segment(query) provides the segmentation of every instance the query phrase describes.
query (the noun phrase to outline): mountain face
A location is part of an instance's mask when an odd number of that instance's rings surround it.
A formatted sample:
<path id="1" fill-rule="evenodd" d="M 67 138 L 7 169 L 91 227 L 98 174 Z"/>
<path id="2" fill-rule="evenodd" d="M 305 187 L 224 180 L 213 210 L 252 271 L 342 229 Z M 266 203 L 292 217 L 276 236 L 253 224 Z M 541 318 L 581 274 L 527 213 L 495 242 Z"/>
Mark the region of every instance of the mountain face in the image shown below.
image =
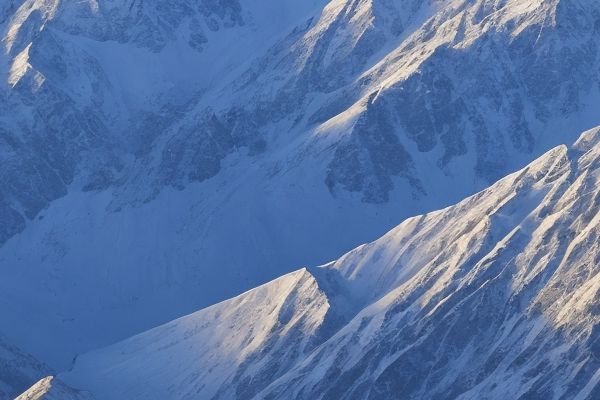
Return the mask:
<path id="1" fill-rule="evenodd" d="M 0 60 L 0 278 L 0 330 L 10 341 L 58 370 L 66 368 L 75 354 L 108 344 L 229 297 L 303 265 L 317 265 L 383 233 L 404 218 L 444 207 L 480 190 L 558 144 L 574 142 L 577 133 L 598 124 L 600 7 L 595 0 L 374 0 L 370 1 L 102 0 L 11 0 L 0 3 L 0 28 L 3 50 Z M 52 347 L 30 330 L 32 326 L 54 341 Z M 350 318 L 354 307 L 332 320 Z M 315 343 L 325 339 L 315 332 Z"/>
<path id="2" fill-rule="evenodd" d="M 558 146 L 516 173 L 508 176 L 489 188 L 446 209 L 408 219 L 379 239 L 359 247 L 325 266 L 298 270 L 243 294 L 108 347 L 79 356 L 72 370 L 59 376 L 68 385 L 91 392 L 97 400 L 125 397 L 132 399 L 425 399 L 596 399 L 600 394 L 599 318 L 600 196 L 600 127 L 583 134 L 573 147 Z"/>
<path id="3" fill-rule="evenodd" d="M 15 400 L 93 400 L 93 397 L 87 393 L 79 391 L 73 389 L 51 376 L 47 376 L 39 381 L 25 392 L 18 396 Z"/>
<path id="4" fill-rule="evenodd" d="M 335 323 L 340 317 L 332 314 L 327 296 L 318 285 L 314 276 L 304 269 L 292 273 L 231 300 L 215 305 L 156 329 L 131 339 L 127 345 L 109 350 L 109 357 L 114 357 L 125 348 L 128 359 L 140 354 L 150 362 L 148 369 L 164 376 L 165 382 L 170 382 L 170 388 L 154 382 L 153 373 L 147 374 L 132 363 L 125 362 L 120 369 L 108 373 L 118 375 L 126 370 L 136 384 L 136 388 L 116 385 L 108 392 L 101 393 L 91 392 L 102 398 L 110 398 L 120 392 L 127 397 L 170 398 L 210 398 L 214 396 L 225 398 L 250 397 L 288 368 L 289 364 L 302 360 L 308 352 L 334 332 Z M 181 368 L 169 368 L 153 363 L 154 356 L 180 363 Z M 95 359 L 89 360 L 85 357 L 76 364 L 83 363 L 92 368 L 97 367 Z M 238 386 L 230 385 L 233 375 Z M 101 358 L 107 357 L 107 353 L 100 353 Z M 193 365 L 203 365 L 200 370 Z"/>
<path id="5" fill-rule="evenodd" d="M 9 344 L 4 338 L 0 337 L 0 399 L 14 399 L 14 397 L 28 388 L 35 380 L 39 379 L 52 372 L 48 366 L 38 361 L 32 356 Z"/>

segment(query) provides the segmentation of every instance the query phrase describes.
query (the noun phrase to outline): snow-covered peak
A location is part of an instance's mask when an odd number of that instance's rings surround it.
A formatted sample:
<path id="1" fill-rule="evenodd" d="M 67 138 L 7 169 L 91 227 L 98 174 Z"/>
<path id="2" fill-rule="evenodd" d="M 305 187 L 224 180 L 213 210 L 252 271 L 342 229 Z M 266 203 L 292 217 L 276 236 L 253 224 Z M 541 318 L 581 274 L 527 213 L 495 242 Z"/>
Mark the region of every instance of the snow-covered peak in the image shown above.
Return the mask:
<path id="1" fill-rule="evenodd" d="M 13 1 L 9 3 L 8 8 L 11 12 L 3 22 L 3 30 L 2 43 L 7 54 L 14 55 L 19 53 L 34 40 L 39 33 L 45 29 L 47 23 L 55 17 L 61 3 L 61 0 L 27 0 L 18 2 Z"/>
<path id="2" fill-rule="evenodd" d="M 428 397 L 479 399 L 525 398 L 540 396 L 591 399 L 597 396 L 600 385 L 595 357 L 600 333 L 597 329 L 598 255 L 600 176 L 600 128 L 584 133 L 575 146 L 556 148 L 522 170 L 505 178 L 488 189 L 452 207 L 406 221 L 381 239 L 346 255 L 331 266 L 341 272 L 354 292 L 375 300 L 366 307 L 348 324 L 303 362 L 257 398 L 328 398 L 334 394 L 339 398 L 389 398 L 400 392 L 405 399 Z"/>
<path id="3" fill-rule="evenodd" d="M 75 354 L 111 343 L 242 292 L 302 265 L 319 265 L 383 233 L 405 218 L 448 206 L 485 187 L 561 143 L 571 143 L 579 132 L 600 123 L 598 112 L 600 51 L 597 25 L 600 10 L 598 1 L 379 0 L 245 1 L 206 0 L 66 1 L 17 0 L 0 3 L 2 47 L 0 60 L 0 317 L 10 341 L 56 367 L 65 367 Z M 413 276 L 415 269 L 391 276 L 388 271 L 407 260 L 422 268 L 435 264 L 434 245 L 417 256 L 412 249 L 419 243 L 406 238 L 406 247 L 392 254 L 369 245 L 355 252 L 382 263 L 367 274 L 358 255 L 349 255 L 345 267 L 310 270 L 328 293 L 341 282 L 344 292 L 327 297 L 347 317 Z M 445 243 L 428 215 L 418 237 Z M 55 339 L 55 346 L 46 346 L 39 334 L 29 334 L 31 325 Z M 525 200 L 505 189 L 506 206 Z M 466 213 L 460 220 L 484 231 Z M 399 230 L 418 229 L 417 219 Z M 449 236 L 461 231 L 447 227 Z"/>
<path id="4" fill-rule="evenodd" d="M 312 275 L 304 268 L 236 297 L 179 319 L 109 348 L 87 354 L 77 359 L 78 369 L 61 377 L 68 382 L 76 382 L 94 371 L 98 371 L 98 380 L 86 382 L 85 387 L 102 400 L 124 396 L 130 398 L 249 398 L 279 376 L 327 337 L 337 322 L 335 315 L 331 315 L 327 298 Z M 108 365 L 114 365 L 115 358 L 122 358 L 118 368 L 111 369 Z M 131 388 L 129 381 L 120 381 L 125 374 L 136 384 Z M 161 379 L 155 379 L 155 374 L 161 375 Z M 113 381 L 114 385 L 103 385 Z"/>
<path id="5" fill-rule="evenodd" d="M 598 313 L 598 265 L 600 225 L 600 127 L 584 133 L 574 147 L 559 146 L 521 170 L 456 205 L 405 221 L 380 239 L 348 253 L 335 262 L 318 268 L 299 270 L 239 296 L 104 349 L 80 356 L 73 370 L 60 376 L 73 387 L 92 391 L 98 399 L 113 398 L 118 392 L 132 399 L 189 398 L 192 392 L 204 398 L 272 399 L 395 398 L 501 399 L 540 396 L 593 399 L 600 389 L 597 360 L 600 317 Z"/>

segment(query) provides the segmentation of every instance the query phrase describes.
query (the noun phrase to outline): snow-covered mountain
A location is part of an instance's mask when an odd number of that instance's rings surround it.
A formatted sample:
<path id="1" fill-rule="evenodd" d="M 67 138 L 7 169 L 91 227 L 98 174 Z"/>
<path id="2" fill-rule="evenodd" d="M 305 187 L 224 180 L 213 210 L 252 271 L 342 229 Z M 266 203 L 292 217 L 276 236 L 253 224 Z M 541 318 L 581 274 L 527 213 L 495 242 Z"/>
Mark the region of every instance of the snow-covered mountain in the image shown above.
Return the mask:
<path id="1" fill-rule="evenodd" d="M 241 292 L 302 265 L 320 264 L 386 231 L 406 217 L 445 207 L 484 187 L 560 143 L 571 143 L 580 131 L 599 124 L 600 6 L 595 0 L 267 0 L 10 0 L 0 2 L 0 29 L 3 51 L 0 57 L 0 253 L 0 332 L 11 342 L 57 369 L 66 368 L 75 354 L 116 341 Z"/>
<path id="2" fill-rule="evenodd" d="M 93 398 L 90 394 L 73 389 L 51 376 L 48 376 L 43 378 L 26 391 L 17 397 L 15 400 L 93 400 Z"/>
<path id="3" fill-rule="evenodd" d="M 53 372 L 48 366 L 40 362 L 30 355 L 15 347 L 9 344 L 0 336 L 0 399 L 12 399 L 17 395 L 25 390 L 35 381 Z"/>
<path id="4" fill-rule="evenodd" d="M 97 399 L 331 399 L 596 399 L 600 394 L 600 307 L 600 127 L 584 133 L 572 147 L 558 146 L 520 171 L 510 175 L 485 190 L 446 209 L 408 219 L 378 240 L 359 247 L 325 266 L 298 270 L 250 291 L 108 347 L 80 356 L 71 371 L 58 375 L 69 386 L 90 392 Z"/>

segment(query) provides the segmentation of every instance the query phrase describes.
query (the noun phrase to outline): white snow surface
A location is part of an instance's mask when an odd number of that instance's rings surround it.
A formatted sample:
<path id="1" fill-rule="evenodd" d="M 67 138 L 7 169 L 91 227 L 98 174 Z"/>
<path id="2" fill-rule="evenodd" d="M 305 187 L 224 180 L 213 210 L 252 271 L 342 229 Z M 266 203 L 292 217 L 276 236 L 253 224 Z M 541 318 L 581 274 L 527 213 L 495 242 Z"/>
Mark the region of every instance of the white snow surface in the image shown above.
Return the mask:
<path id="1" fill-rule="evenodd" d="M 91 392 L 98 400 L 119 398 L 138 399 L 351 399 L 496 399 L 565 398 L 596 399 L 600 391 L 598 373 L 600 262 L 600 127 L 584 133 L 573 146 L 557 146 L 523 169 L 451 207 L 408 219 L 379 239 L 361 246 L 325 266 L 298 270 L 245 293 L 113 345 L 79 356 L 72 370 L 58 375 L 70 386 Z"/>
<path id="2" fill-rule="evenodd" d="M 90 394 L 72 389 L 52 376 L 48 376 L 41 379 L 25 392 L 14 399 L 16 400 L 93 400 L 93 398 Z"/>
<path id="3" fill-rule="evenodd" d="M 200 0 L 9 0 L 0 2 L 0 266 L 0 332 L 10 342 L 60 371 L 69 367 L 74 356 L 110 344 L 235 295 L 305 265 L 319 265 L 387 231 L 405 218 L 449 206 L 522 166 L 560 143 L 572 143 L 580 131 L 600 124 L 598 79 L 600 46 L 598 35 L 599 3 L 592 0 L 427 0 Z M 390 252 L 368 245 L 350 254 L 339 271 L 343 291 L 324 288 L 340 322 L 426 270 L 447 242 L 433 230 L 419 231 L 430 245 L 415 252 L 421 240 L 398 245 L 396 235 L 388 236 Z M 546 192 L 532 189 L 529 201 L 516 197 L 526 212 Z M 400 231 L 420 228 L 418 221 L 434 221 L 436 213 L 412 220 Z M 511 218 L 495 215 L 493 223 L 513 229 Z M 337 274 L 325 274 L 332 287 L 337 287 Z M 447 259 L 461 266 L 460 250 Z M 478 236 L 460 246 L 482 245 Z M 579 294 L 583 298 L 593 293 L 590 287 Z M 483 235 L 487 227 L 471 223 Z M 205 393 L 219 393 L 216 384 Z"/>
<path id="4" fill-rule="evenodd" d="M 52 372 L 48 366 L 40 362 L 30 355 L 8 343 L 4 338 L 0 337 L 0 399 L 12 399 L 31 385 L 31 383 L 39 379 Z"/>

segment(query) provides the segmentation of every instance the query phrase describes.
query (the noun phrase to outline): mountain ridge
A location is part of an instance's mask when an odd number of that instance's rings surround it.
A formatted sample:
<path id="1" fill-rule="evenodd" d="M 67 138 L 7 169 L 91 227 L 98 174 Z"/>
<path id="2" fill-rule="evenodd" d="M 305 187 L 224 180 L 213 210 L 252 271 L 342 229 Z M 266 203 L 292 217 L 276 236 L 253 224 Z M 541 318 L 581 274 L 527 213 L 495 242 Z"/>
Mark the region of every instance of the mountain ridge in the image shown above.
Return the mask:
<path id="1" fill-rule="evenodd" d="M 318 265 L 384 233 L 405 218 L 448 206 L 479 190 L 560 143 L 571 143 L 579 132 L 597 124 L 600 9 L 595 1 L 419 1 L 409 0 L 278 2 L 192 1 L 86 1 L 24 0 L 3 3 L 0 9 L 2 39 L 0 109 L 0 319 L 7 322 L 0 329 L 9 342 L 62 371 L 76 354 L 109 344 L 237 294 L 302 265 Z M 52 349 L 29 330 L 36 325 L 56 340 Z M 96 329 L 97 324 L 109 327 L 105 332 Z"/>
<path id="2" fill-rule="evenodd" d="M 236 297 L 114 345 L 79 357 L 73 369 L 58 376 L 69 385 L 90 391 L 100 400 L 125 392 L 131 398 L 185 398 L 192 394 L 208 398 L 268 399 L 433 398 L 439 399 L 564 398 L 593 399 L 600 389 L 600 365 L 594 355 L 600 337 L 597 328 L 598 257 L 600 228 L 600 127 L 584 133 L 573 146 L 559 146 L 521 170 L 506 177 L 489 188 L 450 207 L 406 220 L 376 241 L 360 247 L 324 266 L 299 270 Z M 196 335 L 205 328 L 207 336 L 236 341 L 242 331 L 261 343 L 248 353 L 225 347 L 236 354 L 237 370 L 223 353 Z M 327 315 L 336 316 L 322 338 L 311 344 L 309 332 L 296 337 L 288 326 L 320 329 L 326 325 Z M 256 311 L 239 319 L 236 304 L 260 311 L 265 308 L 279 310 L 273 330 L 257 328 L 274 314 Z M 292 294 L 294 312 L 284 312 Z M 208 377 L 218 367 L 228 372 Z M 300 356 L 288 357 L 291 349 L 298 350 Z M 161 380 L 166 372 L 178 378 Z M 221 382 L 219 391 L 210 385 Z M 259 324 L 248 330 L 246 323 Z M 220 315 L 215 321 L 206 315 Z"/>

